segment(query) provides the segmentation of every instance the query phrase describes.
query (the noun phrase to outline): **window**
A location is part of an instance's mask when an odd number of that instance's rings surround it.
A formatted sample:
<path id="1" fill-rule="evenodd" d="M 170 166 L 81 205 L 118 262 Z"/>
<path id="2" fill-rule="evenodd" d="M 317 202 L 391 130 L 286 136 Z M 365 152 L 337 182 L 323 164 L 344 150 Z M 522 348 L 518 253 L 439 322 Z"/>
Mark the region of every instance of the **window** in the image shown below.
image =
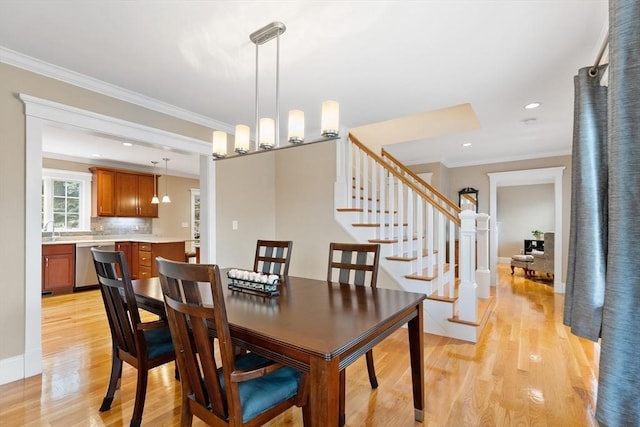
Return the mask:
<path id="1" fill-rule="evenodd" d="M 41 225 L 43 229 L 52 220 L 56 230 L 63 231 L 90 231 L 91 174 L 79 172 L 49 169 L 43 169 L 42 184 Z"/>
<path id="2" fill-rule="evenodd" d="M 195 240 L 200 240 L 200 231 L 199 227 L 200 219 L 200 189 L 191 189 L 191 238 Z"/>

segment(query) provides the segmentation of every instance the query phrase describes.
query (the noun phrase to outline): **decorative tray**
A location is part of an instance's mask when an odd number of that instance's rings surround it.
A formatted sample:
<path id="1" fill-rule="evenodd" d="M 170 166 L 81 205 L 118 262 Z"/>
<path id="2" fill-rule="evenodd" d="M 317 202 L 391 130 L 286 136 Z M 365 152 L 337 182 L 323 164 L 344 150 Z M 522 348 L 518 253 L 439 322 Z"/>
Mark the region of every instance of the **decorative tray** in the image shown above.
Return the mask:
<path id="1" fill-rule="evenodd" d="M 228 284 L 228 288 L 232 290 L 267 296 L 271 297 L 279 295 L 278 287 L 280 283 L 279 275 L 272 275 L 236 269 L 230 269 L 226 276 L 231 280 Z"/>

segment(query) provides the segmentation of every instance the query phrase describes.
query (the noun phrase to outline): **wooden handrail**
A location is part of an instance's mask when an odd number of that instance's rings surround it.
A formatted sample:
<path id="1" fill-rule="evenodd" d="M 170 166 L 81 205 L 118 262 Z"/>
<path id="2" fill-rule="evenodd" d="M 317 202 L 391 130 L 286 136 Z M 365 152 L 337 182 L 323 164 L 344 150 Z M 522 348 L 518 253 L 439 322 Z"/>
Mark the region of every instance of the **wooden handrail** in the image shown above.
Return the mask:
<path id="1" fill-rule="evenodd" d="M 388 167 L 387 163 L 371 150 L 359 141 L 353 134 L 349 133 L 348 137 L 352 142 L 354 144 L 362 150 L 376 162 L 382 166 L 406 185 L 423 198 L 427 200 L 438 210 L 451 220 L 459 227 L 461 226 L 461 222 L 460 218 L 453 215 L 446 209 L 442 207 L 439 203 L 417 186 L 397 171 Z"/>
<path id="2" fill-rule="evenodd" d="M 382 157 L 386 157 L 399 168 L 406 173 L 419 182 L 423 185 L 433 193 L 445 203 L 451 207 L 458 215 L 461 211 L 460 207 L 459 207 L 453 202 L 416 174 L 399 161 L 392 155 L 383 148 L 382 149 Z"/>

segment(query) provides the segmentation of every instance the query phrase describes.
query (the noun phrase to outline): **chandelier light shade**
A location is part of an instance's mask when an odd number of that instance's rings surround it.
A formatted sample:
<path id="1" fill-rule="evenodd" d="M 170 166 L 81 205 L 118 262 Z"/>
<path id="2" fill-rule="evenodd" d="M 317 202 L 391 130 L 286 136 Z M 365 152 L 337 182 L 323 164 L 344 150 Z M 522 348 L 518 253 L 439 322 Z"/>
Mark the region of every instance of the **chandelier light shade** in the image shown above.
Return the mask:
<path id="1" fill-rule="evenodd" d="M 169 198 L 168 191 L 168 164 L 169 158 L 162 158 L 165 162 L 165 193 L 163 197 L 162 198 L 162 203 L 171 203 L 170 196 Z"/>
<path id="2" fill-rule="evenodd" d="M 274 21 L 250 34 L 249 39 L 255 46 L 255 91 L 254 128 L 252 129 L 245 125 L 239 125 L 235 126 L 234 151 L 236 155 L 254 154 L 270 150 L 294 147 L 305 143 L 305 114 L 300 110 L 290 110 L 289 115 L 287 141 L 291 144 L 282 144 L 280 140 L 280 127 L 279 76 L 280 38 L 286 30 L 286 26 L 281 22 Z M 275 111 L 266 113 L 260 111 L 260 102 L 259 91 L 260 87 L 259 70 L 259 46 L 274 40 L 276 41 L 275 82 Z M 326 141 L 330 139 L 336 139 L 339 133 L 339 107 L 337 101 L 325 101 L 322 106 L 321 130 L 322 137 L 306 142 L 308 144 Z M 213 135 L 213 151 L 212 156 L 216 161 L 235 156 L 235 155 L 227 156 L 227 149 L 226 138 L 222 143 L 222 137 L 216 137 L 218 130 Z M 254 143 L 251 142 L 252 130 L 254 134 Z"/>
<path id="3" fill-rule="evenodd" d="M 153 165 L 153 176 L 154 190 L 154 194 L 151 201 L 151 204 L 159 204 L 159 199 L 157 195 L 157 187 L 156 168 L 158 161 L 150 161 Z"/>
<path id="4" fill-rule="evenodd" d="M 339 132 L 339 105 L 337 101 L 328 100 L 322 103 L 322 117 L 321 122 L 322 136 L 327 137 L 334 137 L 338 136 Z"/>
<path id="5" fill-rule="evenodd" d="M 288 131 L 288 142 L 295 144 L 299 144 L 304 142 L 304 112 L 300 110 L 289 110 Z"/>
<path id="6" fill-rule="evenodd" d="M 220 131 L 214 131 L 213 134 L 213 154 L 212 154 L 214 158 L 224 158 L 227 154 L 227 136 L 226 132 Z"/>
<path id="7" fill-rule="evenodd" d="M 273 119 L 269 118 L 261 118 L 259 122 L 259 148 L 264 149 L 270 149 L 274 148 L 275 142 L 275 123 Z"/>
<path id="8" fill-rule="evenodd" d="M 236 125 L 235 132 L 235 147 L 234 151 L 239 154 L 245 154 L 249 151 L 250 143 L 250 128 L 245 125 Z"/>

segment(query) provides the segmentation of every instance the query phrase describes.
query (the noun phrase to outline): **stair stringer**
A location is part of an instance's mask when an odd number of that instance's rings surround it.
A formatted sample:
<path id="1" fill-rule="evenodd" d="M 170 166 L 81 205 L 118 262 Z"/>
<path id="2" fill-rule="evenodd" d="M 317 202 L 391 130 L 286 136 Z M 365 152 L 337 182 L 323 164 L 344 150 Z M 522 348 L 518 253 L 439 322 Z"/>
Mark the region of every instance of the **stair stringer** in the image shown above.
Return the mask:
<path id="1" fill-rule="evenodd" d="M 456 314 L 456 307 L 455 302 L 426 299 L 423 304 L 424 317 L 423 326 L 424 332 L 463 340 L 471 342 L 477 342 L 480 330 L 478 326 L 448 321 Z M 414 280 L 403 277 L 413 271 L 407 271 L 407 264 L 410 269 L 413 262 L 391 260 L 387 260 L 386 257 L 393 255 L 393 244 L 381 244 L 381 248 L 379 265 L 397 285 L 400 289 L 410 292 L 423 293 L 428 295 L 433 294 L 436 288 L 434 281 L 442 280 L 446 283 L 450 283 L 454 280 L 453 276 L 455 269 L 451 268 L 441 277 L 432 281 Z M 363 227 L 355 227 L 351 225 L 359 221 L 360 213 L 352 211 L 344 212 L 334 210 L 334 219 L 357 243 L 368 243 L 370 239 L 375 238 L 375 229 Z M 337 191 L 335 203 L 336 207 L 340 207 Z"/>

